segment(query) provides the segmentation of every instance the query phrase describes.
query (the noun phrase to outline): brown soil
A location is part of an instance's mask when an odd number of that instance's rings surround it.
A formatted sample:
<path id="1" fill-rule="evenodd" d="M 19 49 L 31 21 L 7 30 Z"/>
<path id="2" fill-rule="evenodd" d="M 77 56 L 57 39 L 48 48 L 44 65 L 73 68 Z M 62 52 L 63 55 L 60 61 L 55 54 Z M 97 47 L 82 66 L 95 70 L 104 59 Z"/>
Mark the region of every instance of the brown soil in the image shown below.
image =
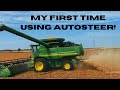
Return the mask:
<path id="1" fill-rule="evenodd" d="M 120 71 L 119 65 L 120 65 L 119 61 L 119 57 L 120 49 L 113 48 L 115 49 L 85 49 L 84 52 L 85 50 L 85 55 L 83 56 L 78 56 L 77 59 L 79 59 L 88 60 L 83 63 L 79 65 L 77 65 L 75 70 L 71 71 L 58 70 L 54 70 L 46 72 L 37 72 L 31 71 L 20 74 L 13 77 L 8 77 L 4 79 L 120 79 L 120 74 L 119 69 Z M 3 60 L 11 59 L 11 57 L 14 58 L 28 57 L 31 53 L 30 52 L 21 53 L 17 54 L 19 53 L 11 53 L 11 51 L 8 55 L 8 53 L 0 53 L 0 60 L 1 60 L 5 59 Z M 114 66 L 115 66 L 117 65 L 118 69 L 117 67 L 117 72 L 114 72 L 114 70 L 116 70 Z M 115 61 L 114 64 L 109 62 L 111 62 L 111 60 L 113 60 Z M 5 58 L 2 57 L 4 56 Z M 111 72 L 108 71 L 113 71 Z"/>
<path id="2" fill-rule="evenodd" d="M 21 52 L 0 52 L 0 61 L 5 61 L 10 60 L 19 59 L 17 60 L 24 58 L 29 58 L 31 54 L 31 52 L 29 51 L 25 51 Z"/>

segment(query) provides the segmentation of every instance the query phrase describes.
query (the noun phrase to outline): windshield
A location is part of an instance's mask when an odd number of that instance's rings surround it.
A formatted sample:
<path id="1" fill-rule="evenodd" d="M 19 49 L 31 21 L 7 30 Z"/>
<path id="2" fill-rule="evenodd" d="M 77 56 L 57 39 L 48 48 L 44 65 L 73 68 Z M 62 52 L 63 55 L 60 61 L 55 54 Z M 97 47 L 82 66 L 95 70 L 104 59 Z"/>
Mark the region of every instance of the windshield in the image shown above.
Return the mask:
<path id="1" fill-rule="evenodd" d="M 39 49 L 39 46 L 32 46 L 32 50 L 35 55 Z"/>

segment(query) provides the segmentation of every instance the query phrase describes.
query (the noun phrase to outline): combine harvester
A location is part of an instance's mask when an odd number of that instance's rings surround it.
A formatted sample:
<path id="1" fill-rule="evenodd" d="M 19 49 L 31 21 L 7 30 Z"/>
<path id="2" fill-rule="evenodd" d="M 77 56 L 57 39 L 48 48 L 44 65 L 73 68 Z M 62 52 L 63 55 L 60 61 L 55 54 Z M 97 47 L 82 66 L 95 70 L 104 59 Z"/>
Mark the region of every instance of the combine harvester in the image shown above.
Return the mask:
<path id="1" fill-rule="evenodd" d="M 4 77 L 11 76 L 27 71 L 31 69 L 32 68 L 34 68 L 34 71 L 40 72 L 45 71 L 47 71 L 51 69 L 51 68 L 55 68 L 57 67 L 61 68 L 65 70 L 73 70 L 74 68 L 74 64 L 78 63 L 79 62 L 76 58 L 76 56 L 84 55 L 84 52 L 82 44 L 75 44 L 69 41 L 65 42 L 65 39 L 63 38 L 51 38 L 43 39 L 39 40 L 27 35 L 7 26 L 3 24 L 0 24 L 0 31 L 6 31 L 14 34 L 27 39 L 32 41 L 38 44 L 34 45 L 30 45 L 31 47 L 32 53 L 32 57 L 27 59 L 21 60 L 12 61 L 6 62 L 0 62 L 0 76 Z"/>

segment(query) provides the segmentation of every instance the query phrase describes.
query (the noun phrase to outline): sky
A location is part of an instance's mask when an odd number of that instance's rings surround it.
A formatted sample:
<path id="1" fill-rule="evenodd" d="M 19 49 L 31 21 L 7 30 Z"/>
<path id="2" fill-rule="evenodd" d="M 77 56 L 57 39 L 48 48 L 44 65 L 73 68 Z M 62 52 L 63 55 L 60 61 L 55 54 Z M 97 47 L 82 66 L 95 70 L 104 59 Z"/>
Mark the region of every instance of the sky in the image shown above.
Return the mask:
<path id="1" fill-rule="evenodd" d="M 0 11 L 0 24 L 4 24 L 17 30 L 28 35 L 38 39 L 42 39 L 50 37 L 66 38 L 66 41 L 71 41 L 79 44 L 82 43 L 84 48 L 101 48 L 105 47 L 111 48 L 116 47 L 120 47 L 120 11 Z M 116 29 L 114 30 L 74 30 L 34 30 L 22 30 L 20 26 L 23 25 L 47 25 L 45 24 L 49 24 L 53 26 L 57 24 L 60 25 L 67 25 L 65 24 L 72 25 L 78 24 L 80 25 L 84 24 L 89 25 L 89 24 L 93 25 L 95 24 L 102 25 L 100 24 L 111 25 L 116 25 Z M 4 31 L 3 31 L 1 32 L 0 33 L 0 50 L 9 49 L 19 49 L 17 48 L 26 49 L 30 49 L 30 44 L 35 44 L 35 43 L 24 38 L 20 37 L 8 32 Z M 92 21 L 90 20 L 85 20 L 83 21 L 78 19 L 76 20 L 69 20 L 71 21 L 63 20 L 54 20 L 50 21 L 47 17 L 46 20 L 31 20 L 31 15 L 37 16 L 38 15 L 78 15 L 94 15 L 92 16 L 99 15 L 105 15 L 105 19 L 107 19 L 103 21 L 97 20 Z"/>

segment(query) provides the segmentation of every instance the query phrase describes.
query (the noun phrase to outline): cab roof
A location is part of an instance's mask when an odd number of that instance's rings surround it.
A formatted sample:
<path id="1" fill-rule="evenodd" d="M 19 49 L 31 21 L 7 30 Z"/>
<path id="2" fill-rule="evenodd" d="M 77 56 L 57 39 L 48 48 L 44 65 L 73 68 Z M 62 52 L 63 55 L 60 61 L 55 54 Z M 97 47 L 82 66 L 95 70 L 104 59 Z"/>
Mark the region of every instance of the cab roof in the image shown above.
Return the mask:
<path id="1" fill-rule="evenodd" d="M 62 38 L 47 38 L 46 39 L 42 39 L 40 40 L 46 43 L 57 42 L 62 42 L 66 39 Z"/>

